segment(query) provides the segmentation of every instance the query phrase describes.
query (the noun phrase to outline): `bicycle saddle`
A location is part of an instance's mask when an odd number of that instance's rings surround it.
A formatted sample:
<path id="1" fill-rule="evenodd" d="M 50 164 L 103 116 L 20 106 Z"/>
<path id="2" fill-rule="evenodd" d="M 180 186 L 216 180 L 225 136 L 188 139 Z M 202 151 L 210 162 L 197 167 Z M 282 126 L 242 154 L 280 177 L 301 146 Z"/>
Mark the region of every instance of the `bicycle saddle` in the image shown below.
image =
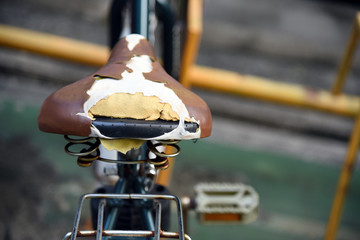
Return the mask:
<path id="1" fill-rule="evenodd" d="M 66 135 L 87 136 L 112 139 L 117 138 L 130 138 L 147 140 L 184 139 L 195 139 L 210 136 L 212 123 L 210 110 L 204 101 L 198 96 L 184 87 L 177 81 L 167 74 L 155 57 L 154 49 L 145 38 L 135 33 L 121 39 L 113 49 L 108 62 L 96 72 L 78 81 L 64 87 L 54 92 L 43 102 L 38 119 L 38 124 L 41 131 Z"/>

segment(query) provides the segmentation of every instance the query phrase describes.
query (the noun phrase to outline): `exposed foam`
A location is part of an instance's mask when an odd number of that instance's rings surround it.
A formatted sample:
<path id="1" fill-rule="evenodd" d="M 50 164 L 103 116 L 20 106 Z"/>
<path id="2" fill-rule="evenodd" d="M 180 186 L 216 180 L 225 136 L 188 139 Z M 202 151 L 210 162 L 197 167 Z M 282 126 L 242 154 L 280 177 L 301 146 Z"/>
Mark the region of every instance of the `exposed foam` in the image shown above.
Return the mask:
<path id="1" fill-rule="evenodd" d="M 128 43 L 128 47 L 131 52 L 135 47 L 140 41 L 140 40 L 145 39 L 145 37 L 141 35 L 137 34 L 129 34 L 131 35 L 127 35 L 125 38 Z"/>
<path id="2" fill-rule="evenodd" d="M 107 78 L 96 80 L 92 86 L 87 92 L 90 97 L 84 104 L 83 108 L 84 112 L 77 114 L 86 117 L 91 118 L 88 114 L 91 107 L 95 105 L 99 101 L 106 98 L 115 93 L 126 93 L 130 94 L 141 93 L 145 96 L 155 96 L 159 98 L 161 103 L 169 103 L 173 111 L 174 111 L 178 114 L 180 118 L 178 127 L 172 131 L 161 136 L 153 138 L 154 140 L 167 139 L 186 139 L 199 138 L 201 133 L 200 129 L 195 133 L 191 133 L 185 130 L 185 119 L 190 119 L 195 122 L 197 121 L 190 117 L 187 109 L 181 99 L 177 96 L 173 90 L 165 86 L 165 83 L 154 82 L 145 78 L 143 73 L 147 73 L 152 71 L 152 62 L 150 57 L 146 55 L 132 57 L 130 61 L 127 62 L 126 66 L 132 70 L 132 72 L 124 71 L 122 74 L 123 79 L 115 79 Z M 104 138 L 108 138 L 100 133 L 93 125 L 91 131 L 91 136 Z"/>

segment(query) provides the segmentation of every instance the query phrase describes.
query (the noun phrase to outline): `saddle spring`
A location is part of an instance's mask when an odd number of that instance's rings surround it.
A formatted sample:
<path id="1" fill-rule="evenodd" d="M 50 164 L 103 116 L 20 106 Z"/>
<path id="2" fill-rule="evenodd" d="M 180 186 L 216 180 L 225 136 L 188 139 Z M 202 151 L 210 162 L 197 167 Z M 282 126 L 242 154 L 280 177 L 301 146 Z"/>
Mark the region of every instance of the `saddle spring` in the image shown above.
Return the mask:
<path id="1" fill-rule="evenodd" d="M 134 164 L 149 163 L 154 165 L 158 169 L 163 170 L 168 168 L 169 164 L 168 158 L 176 157 L 180 152 L 180 148 L 177 144 L 180 140 L 160 140 L 153 144 L 153 141 L 149 140 L 146 142 L 147 148 L 147 158 L 143 160 L 133 160 L 129 161 L 125 160 L 116 160 L 100 157 L 100 152 L 99 147 L 101 143 L 99 139 L 94 137 L 76 138 L 69 137 L 68 135 L 64 135 L 65 140 L 69 142 L 65 146 L 65 152 L 70 155 L 77 157 L 77 164 L 82 167 L 86 167 L 91 166 L 94 161 L 96 160 L 113 163 L 130 164 Z M 82 147 L 80 151 L 73 151 L 69 150 L 74 146 L 78 146 Z M 154 154 L 151 158 L 150 153 Z M 167 153 L 171 151 L 169 150 L 174 150 L 170 153 Z M 163 148 L 160 150 L 158 149 Z"/>

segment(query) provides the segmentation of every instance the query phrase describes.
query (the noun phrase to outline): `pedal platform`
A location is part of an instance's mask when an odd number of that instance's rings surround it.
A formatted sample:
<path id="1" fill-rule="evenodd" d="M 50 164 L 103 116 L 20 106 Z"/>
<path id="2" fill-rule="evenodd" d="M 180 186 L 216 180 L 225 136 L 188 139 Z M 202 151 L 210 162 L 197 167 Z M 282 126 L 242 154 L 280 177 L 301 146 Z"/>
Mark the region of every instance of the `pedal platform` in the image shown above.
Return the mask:
<path id="1" fill-rule="evenodd" d="M 201 183 L 195 186 L 196 200 L 196 212 L 200 222 L 203 223 L 236 223 L 245 224 L 254 221 L 258 215 L 259 196 L 251 186 L 246 185 L 239 183 Z"/>

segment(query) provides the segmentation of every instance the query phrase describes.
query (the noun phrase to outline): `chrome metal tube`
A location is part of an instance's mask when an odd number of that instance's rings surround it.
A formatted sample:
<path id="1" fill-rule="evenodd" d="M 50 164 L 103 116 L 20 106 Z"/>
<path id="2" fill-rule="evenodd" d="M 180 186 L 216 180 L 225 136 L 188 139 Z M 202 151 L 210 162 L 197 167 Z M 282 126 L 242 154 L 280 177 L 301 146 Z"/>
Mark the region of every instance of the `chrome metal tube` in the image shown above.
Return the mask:
<path id="1" fill-rule="evenodd" d="M 161 226 L 161 203 L 157 201 L 154 203 L 156 204 L 156 208 L 155 223 L 154 240 L 160 240 Z"/>
<path id="2" fill-rule="evenodd" d="M 104 199 L 99 203 L 98 212 L 97 227 L 96 240 L 102 240 L 103 225 L 104 215 L 104 211 L 106 203 L 106 200 Z"/>

